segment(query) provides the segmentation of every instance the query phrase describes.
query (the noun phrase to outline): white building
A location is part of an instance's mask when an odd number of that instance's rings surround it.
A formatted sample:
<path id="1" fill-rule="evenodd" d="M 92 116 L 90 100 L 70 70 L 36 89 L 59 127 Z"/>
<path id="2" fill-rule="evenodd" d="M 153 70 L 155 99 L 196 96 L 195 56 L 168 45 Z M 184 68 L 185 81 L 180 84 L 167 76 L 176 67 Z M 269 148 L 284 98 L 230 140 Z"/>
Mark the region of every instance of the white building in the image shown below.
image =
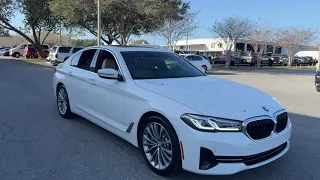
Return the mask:
<path id="1" fill-rule="evenodd" d="M 204 39 L 199 39 L 181 40 L 177 41 L 176 45 L 174 45 L 173 49 L 176 50 L 187 50 L 203 52 L 209 56 L 216 56 L 220 55 L 225 54 L 226 46 L 225 41 L 221 38 L 206 38 Z M 239 51 L 248 52 L 253 52 L 253 48 L 249 41 L 239 40 L 233 46 L 233 52 Z M 281 47 L 276 47 L 275 43 L 269 42 L 271 43 L 268 43 L 264 51 L 264 53 L 268 54 L 285 55 L 286 53 L 285 49 Z M 302 47 L 298 50 L 300 51 L 309 49 L 309 46 L 300 46 Z M 162 45 L 162 48 L 168 48 L 166 45 Z"/>

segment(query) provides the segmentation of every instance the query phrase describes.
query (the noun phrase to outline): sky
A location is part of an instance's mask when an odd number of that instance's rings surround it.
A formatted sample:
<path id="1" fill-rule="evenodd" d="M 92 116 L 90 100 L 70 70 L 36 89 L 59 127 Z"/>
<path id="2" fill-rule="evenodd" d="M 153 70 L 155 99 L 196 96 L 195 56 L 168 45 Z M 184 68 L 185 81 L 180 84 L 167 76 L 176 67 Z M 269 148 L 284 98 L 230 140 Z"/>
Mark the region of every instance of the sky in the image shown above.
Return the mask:
<path id="1" fill-rule="evenodd" d="M 299 27 L 312 28 L 320 32 L 320 0 L 249 0 L 189 0 L 190 2 L 191 12 L 199 12 L 196 19 L 200 27 L 195 33 L 191 38 L 212 38 L 216 36 L 206 29 L 217 20 L 226 18 L 232 16 L 239 16 L 256 21 L 259 19 L 269 22 L 270 25 L 275 28 L 288 27 L 293 27 L 291 26 Z M 148 35 L 139 37 L 134 36 L 133 39 L 146 39 L 151 44 L 159 44 L 157 45 L 165 44 L 165 41 L 160 37 Z M 17 15 L 13 21 L 16 26 L 21 26 L 23 17 L 22 15 Z M 87 35 L 81 38 L 95 38 L 91 35 Z M 320 38 L 316 41 L 320 43 Z"/>

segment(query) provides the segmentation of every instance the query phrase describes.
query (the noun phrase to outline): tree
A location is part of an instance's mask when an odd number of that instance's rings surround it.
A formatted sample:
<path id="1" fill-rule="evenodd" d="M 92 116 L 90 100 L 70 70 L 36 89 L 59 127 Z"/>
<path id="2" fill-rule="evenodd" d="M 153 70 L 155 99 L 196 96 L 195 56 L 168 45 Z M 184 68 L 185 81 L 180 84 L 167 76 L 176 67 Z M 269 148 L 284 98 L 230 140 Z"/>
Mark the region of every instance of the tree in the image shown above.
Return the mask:
<path id="1" fill-rule="evenodd" d="M 158 29 L 163 24 L 165 19 L 169 18 L 168 11 L 176 12 L 170 14 L 170 18 L 176 18 L 184 14 L 189 7 L 188 3 L 183 3 L 182 0 L 152 0 L 154 1 L 146 0 L 102 0 L 101 11 L 102 40 L 109 44 L 115 41 L 119 44 L 123 45 L 127 44 L 131 35 L 140 35 L 152 32 Z M 57 17 L 63 20 L 66 25 L 88 30 L 92 34 L 96 36 L 97 34 L 97 19 L 96 0 L 51 0 L 51 9 Z"/>
<path id="2" fill-rule="evenodd" d="M 214 34 L 216 34 L 220 36 L 223 40 L 225 44 L 226 58 L 227 56 L 226 63 L 226 67 L 228 67 L 230 63 L 230 58 L 232 51 L 232 49 L 236 41 L 240 39 L 244 39 L 250 36 L 251 35 L 254 27 L 254 23 L 248 19 L 240 17 L 228 17 L 228 18 L 218 21 L 217 21 L 208 29 Z"/>
<path id="3" fill-rule="evenodd" d="M 134 39 L 133 44 L 148 44 L 150 43 L 146 40 L 142 39 L 137 39 L 139 40 L 135 40 Z"/>
<path id="4" fill-rule="evenodd" d="M 292 27 L 290 28 L 286 28 L 278 30 L 276 34 L 276 44 L 281 47 L 285 48 L 287 54 L 289 59 L 288 66 L 290 66 L 294 57 L 294 55 L 301 46 L 310 44 L 313 40 L 317 39 L 317 31 L 311 29 L 303 28 L 298 28 Z"/>
<path id="5" fill-rule="evenodd" d="M 49 8 L 49 0 L 19 0 L 11 1 L 1 1 L 0 6 L 0 26 L 5 29 L 13 31 L 20 35 L 33 45 L 35 49 L 39 52 L 39 55 L 43 58 L 42 48 L 41 44 L 43 44 L 48 36 L 51 32 L 55 31 L 57 22 L 56 19 L 51 12 Z M 25 25 L 24 29 L 19 29 L 18 27 L 14 27 L 10 21 L 16 11 L 20 11 L 24 16 L 24 25 Z M 41 41 L 41 34 L 45 31 L 46 33 Z M 31 32 L 33 38 L 29 37 L 27 34 Z"/>
<path id="6" fill-rule="evenodd" d="M 177 42 L 179 40 L 183 37 L 189 35 L 197 29 L 198 27 L 197 23 L 195 21 L 196 14 L 188 13 L 182 17 L 178 19 L 174 18 L 168 18 L 165 22 L 163 26 L 157 31 L 157 35 L 163 37 L 166 42 L 167 45 L 170 50 L 173 50 L 173 47 Z"/>
<path id="7" fill-rule="evenodd" d="M 261 56 L 263 53 L 268 43 L 272 42 L 274 39 L 274 31 L 267 22 L 264 24 L 256 25 L 252 32 L 252 34 L 248 36 L 248 40 L 249 40 L 252 46 L 254 51 L 259 54 L 260 57 L 258 57 L 257 62 L 257 66 L 260 67 L 261 65 Z"/>

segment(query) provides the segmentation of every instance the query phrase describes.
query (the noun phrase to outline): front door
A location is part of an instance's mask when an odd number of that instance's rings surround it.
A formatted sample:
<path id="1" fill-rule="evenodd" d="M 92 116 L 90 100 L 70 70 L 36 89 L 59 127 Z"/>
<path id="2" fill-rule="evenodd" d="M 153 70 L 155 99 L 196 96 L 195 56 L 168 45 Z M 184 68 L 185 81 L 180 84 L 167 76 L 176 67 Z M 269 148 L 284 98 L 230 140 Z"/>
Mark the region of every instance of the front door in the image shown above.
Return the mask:
<path id="1" fill-rule="evenodd" d="M 116 59 L 113 54 L 106 50 L 100 50 L 99 54 L 97 58 L 95 72 L 95 86 L 92 90 L 92 94 L 91 99 L 92 103 L 92 107 L 95 111 L 97 118 L 103 121 L 109 125 L 123 132 L 124 132 L 128 126 L 124 120 L 124 106 L 126 94 L 127 94 L 125 90 L 127 85 L 125 81 L 121 82 L 117 80 L 100 78 L 97 72 L 99 69 L 110 68 L 117 70 L 120 73 L 119 67 Z"/>

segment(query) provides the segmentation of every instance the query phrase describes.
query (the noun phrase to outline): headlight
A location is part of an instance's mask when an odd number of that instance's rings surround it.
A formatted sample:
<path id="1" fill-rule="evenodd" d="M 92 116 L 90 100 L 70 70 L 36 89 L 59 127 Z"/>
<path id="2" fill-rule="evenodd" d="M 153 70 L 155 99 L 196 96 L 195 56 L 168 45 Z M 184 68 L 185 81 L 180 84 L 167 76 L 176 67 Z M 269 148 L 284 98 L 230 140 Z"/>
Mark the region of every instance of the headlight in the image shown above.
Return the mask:
<path id="1" fill-rule="evenodd" d="M 242 123 L 241 121 L 231 120 L 220 118 L 203 116 L 201 115 L 187 114 L 183 114 L 181 117 L 182 120 L 191 127 L 195 129 L 200 131 L 211 132 L 238 132 L 242 131 Z"/>

